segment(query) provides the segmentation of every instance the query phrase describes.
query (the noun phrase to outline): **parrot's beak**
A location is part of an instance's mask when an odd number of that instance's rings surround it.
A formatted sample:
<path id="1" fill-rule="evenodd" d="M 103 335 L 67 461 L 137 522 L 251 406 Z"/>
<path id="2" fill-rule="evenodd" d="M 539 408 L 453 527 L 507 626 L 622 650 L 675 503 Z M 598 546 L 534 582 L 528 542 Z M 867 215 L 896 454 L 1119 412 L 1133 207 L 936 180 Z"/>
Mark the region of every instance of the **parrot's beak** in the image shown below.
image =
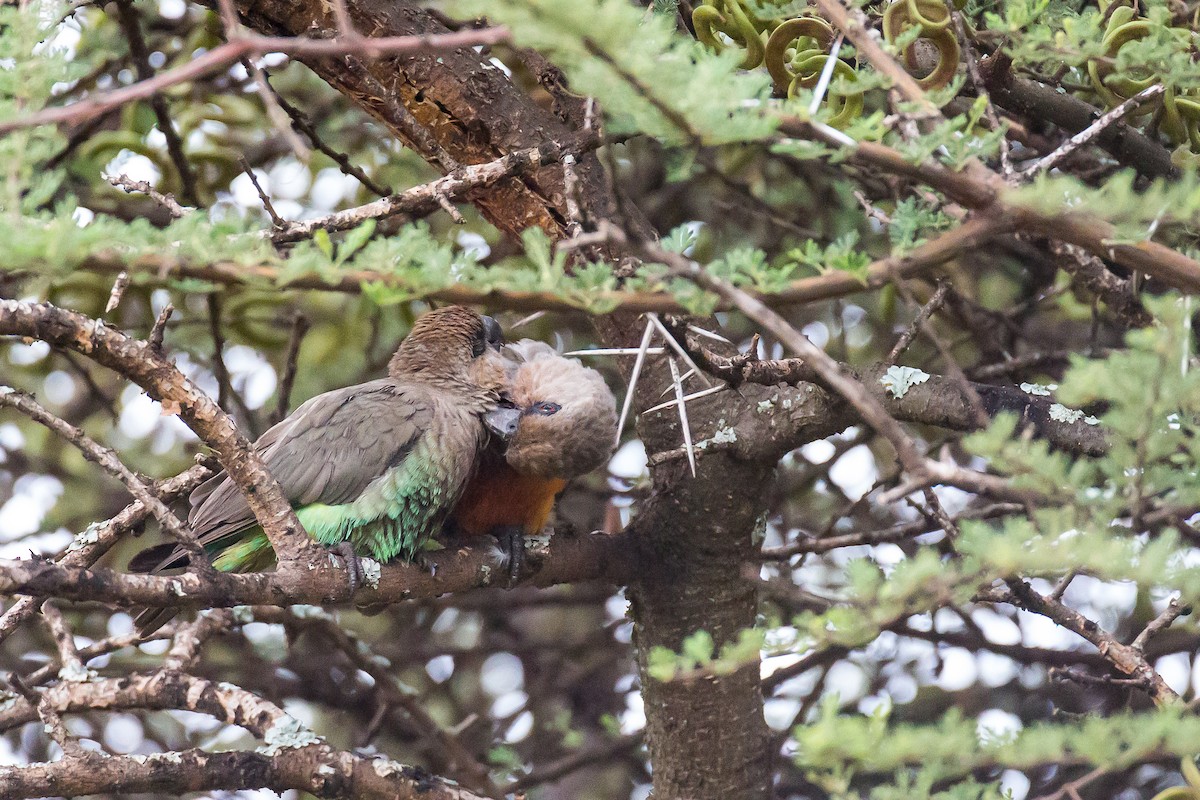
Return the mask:
<path id="1" fill-rule="evenodd" d="M 522 410 L 510 404 L 503 404 L 484 415 L 484 423 L 488 430 L 502 441 L 507 442 L 517 432 Z"/>
<path id="2" fill-rule="evenodd" d="M 482 316 L 483 321 L 486 341 L 491 348 L 498 351 L 503 344 L 503 331 L 500 325 L 492 316 Z"/>

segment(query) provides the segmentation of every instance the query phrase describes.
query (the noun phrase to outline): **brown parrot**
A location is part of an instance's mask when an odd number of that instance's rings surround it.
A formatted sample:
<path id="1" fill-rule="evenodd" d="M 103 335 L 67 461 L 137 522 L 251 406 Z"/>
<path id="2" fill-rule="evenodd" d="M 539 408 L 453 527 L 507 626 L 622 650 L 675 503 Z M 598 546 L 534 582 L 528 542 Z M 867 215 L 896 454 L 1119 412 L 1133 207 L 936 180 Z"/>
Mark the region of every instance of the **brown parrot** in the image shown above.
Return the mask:
<path id="1" fill-rule="evenodd" d="M 500 543 L 508 562 L 510 584 L 520 576 L 524 552 L 524 536 L 542 533 L 558 496 L 569 481 L 602 465 L 613 450 L 617 421 L 615 398 L 599 373 L 576 360 L 563 357 L 549 344 L 527 339 L 508 345 L 501 351 L 508 362 L 509 384 L 507 392 L 509 402 L 488 414 L 490 426 L 505 434 L 484 451 L 477 469 L 452 512 L 449 528 L 452 535 L 475 537 L 491 533 Z"/>
<path id="2" fill-rule="evenodd" d="M 459 305 L 431 311 L 418 320 L 389 363 L 388 377 L 314 396 L 261 436 L 254 444 L 312 538 L 345 556 L 356 584 L 359 555 L 386 562 L 399 558 L 411 561 L 442 526 L 465 488 L 490 437 L 483 416 L 496 407 L 508 381 L 508 363 L 498 354 L 503 332 L 494 320 Z M 192 493 L 188 524 L 221 571 L 238 572 L 263 570 L 274 563 L 275 554 L 237 485 L 222 473 L 208 480 Z M 158 571 L 186 563 L 186 553 L 167 544 L 140 553 L 131 564 L 133 570 Z M 139 618 L 139 628 L 161 625 L 170 615 L 151 610 Z"/>

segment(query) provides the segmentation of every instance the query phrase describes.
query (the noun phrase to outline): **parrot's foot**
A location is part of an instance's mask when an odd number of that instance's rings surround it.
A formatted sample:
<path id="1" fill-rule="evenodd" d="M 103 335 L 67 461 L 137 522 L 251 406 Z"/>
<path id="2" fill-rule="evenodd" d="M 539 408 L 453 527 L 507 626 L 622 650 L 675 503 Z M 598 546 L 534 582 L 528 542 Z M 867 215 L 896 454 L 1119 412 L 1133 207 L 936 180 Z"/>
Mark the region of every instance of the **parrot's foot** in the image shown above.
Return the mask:
<path id="1" fill-rule="evenodd" d="M 525 529 L 520 526 L 502 526 L 492 530 L 492 535 L 496 538 L 503 558 L 506 563 L 508 574 L 508 587 L 514 587 L 519 580 L 525 564 Z"/>
<path id="2" fill-rule="evenodd" d="M 427 573 L 432 577 L 437 578 L 438 564 L 434 556 L 441 551 L 420 551 L 413 556 L 412 563 Z"/>
<path id="3" fill-rule="evenodd" d="M 347 540 L 327 548 L 330 554 L 341 558 L 345 563 L 347 569 L 350 594 L 352 597 L 364 583 L 364 569 L 360 558 L 355 552 L 352 544 Z"/>

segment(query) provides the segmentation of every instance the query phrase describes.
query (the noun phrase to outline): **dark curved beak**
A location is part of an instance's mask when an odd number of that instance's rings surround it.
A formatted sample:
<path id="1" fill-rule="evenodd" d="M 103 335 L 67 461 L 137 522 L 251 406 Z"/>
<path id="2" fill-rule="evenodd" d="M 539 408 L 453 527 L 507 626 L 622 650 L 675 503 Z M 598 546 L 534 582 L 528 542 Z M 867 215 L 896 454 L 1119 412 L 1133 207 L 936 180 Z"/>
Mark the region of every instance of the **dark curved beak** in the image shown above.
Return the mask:
<path id="1" fill-rule="evenodd" d="M 485 342 L 494 349 L 498 350 L 503 343 L 503 330 L 497 321 L 490 316 L 482 316 L 484 326 L 485 336 Z"/>
<path id="2" fill-rule="evenodd" d="M 520 409 L 510 405 L 501 405 L 484 415 L 484 423 L 488 430 L 502 441 L 507 442 L 517 432 L 521 415 Z"/>

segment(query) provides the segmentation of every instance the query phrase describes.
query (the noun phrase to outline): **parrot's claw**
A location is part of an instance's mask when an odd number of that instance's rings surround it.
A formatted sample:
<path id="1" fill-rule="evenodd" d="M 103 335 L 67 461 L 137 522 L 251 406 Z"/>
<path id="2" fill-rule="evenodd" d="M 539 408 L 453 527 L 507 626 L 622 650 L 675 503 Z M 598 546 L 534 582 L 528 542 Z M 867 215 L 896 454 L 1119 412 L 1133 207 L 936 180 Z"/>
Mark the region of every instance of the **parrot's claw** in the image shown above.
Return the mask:
<path id="1" fill-rule="evenodd" d="M 493 534 L 507 563 L 508 577 L 508 584 L 510 588 L 516 585 L 520 578 L 525 564 L 525 530 L 519 526 L 503 526 L 495 529 Z"/>
<path id="2" fill-rule="evenodd" d="M 423 551 L 415 554 L 411 562 L 430 575 L 430 577 L 436 578 L 438 570 L 438 563 L 433 557 L 438 551 Z"/>
<path id="3" fill-rule="evenodd" d="M 330 554 L 341 558 L 345 563 L 347 569 L 350 594 L 352 597 L 364 583 L 364 574 L 362 562 L 349 541 L 344 541 L 327 548 Z"/>

